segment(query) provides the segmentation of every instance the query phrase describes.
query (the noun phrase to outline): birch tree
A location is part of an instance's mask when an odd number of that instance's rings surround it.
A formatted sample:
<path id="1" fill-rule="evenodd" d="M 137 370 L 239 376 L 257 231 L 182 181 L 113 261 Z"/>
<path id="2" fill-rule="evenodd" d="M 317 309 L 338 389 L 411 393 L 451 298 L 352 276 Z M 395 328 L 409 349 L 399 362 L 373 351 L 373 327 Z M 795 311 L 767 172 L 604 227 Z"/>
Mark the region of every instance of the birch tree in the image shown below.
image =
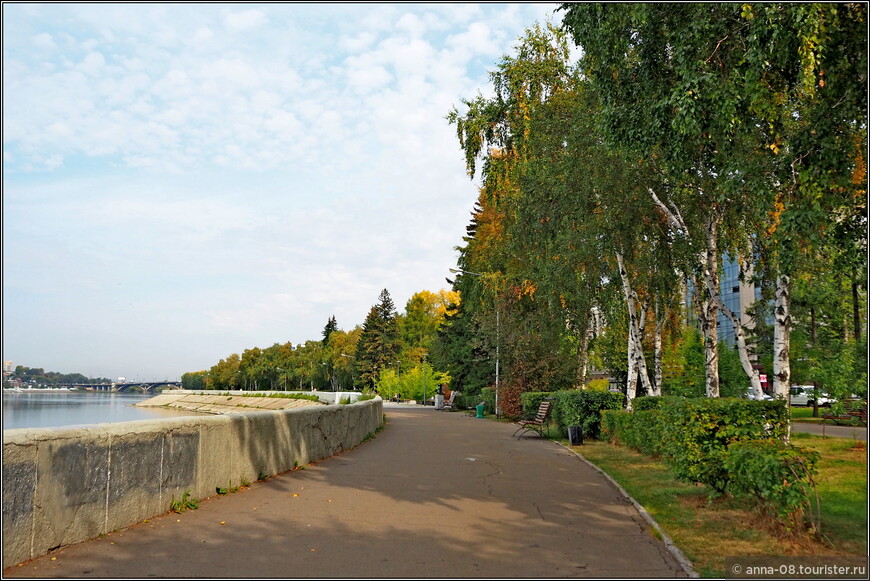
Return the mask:
<path id="1" fill-rule="evenodd" d="M 677 232 L 691 237 L 696 257 L 696 289 L 707 293 L 698 311 L 701 322 L 723 306 L 718 294 L 716 265 L 720 251 L 740 249 L 745 257 L 751 240 L 767 276 L 776 283 L 774 390 L 787 398 L 789 375 L 790 286 L 799 245 L 817 238 L 849 202 L 837 193 L 838 183 L 851 174 L 849 159 L 866 130 L 866 6 L 855 4 L 766 4 L 758 5 L 718 4 L 566 4 L 564 22 L 586 54 L 583 68 L 602 95 L 604 132 L 612 141 L 631 147 L 657 164 L 670 187 L 668 193 L 681 195 L 656 202 Z M 715 357 L 708 344 L 708 395 L 713 393 Z M 726 311 L 739 337 L 742 330 L 736 315 Z M 679 221 L 699 224 L 693 236 Z M 699 230 L 704 232 L 706 248 L 702 247 Z M 707 329 L 705 343 L 713 337 Z"/>

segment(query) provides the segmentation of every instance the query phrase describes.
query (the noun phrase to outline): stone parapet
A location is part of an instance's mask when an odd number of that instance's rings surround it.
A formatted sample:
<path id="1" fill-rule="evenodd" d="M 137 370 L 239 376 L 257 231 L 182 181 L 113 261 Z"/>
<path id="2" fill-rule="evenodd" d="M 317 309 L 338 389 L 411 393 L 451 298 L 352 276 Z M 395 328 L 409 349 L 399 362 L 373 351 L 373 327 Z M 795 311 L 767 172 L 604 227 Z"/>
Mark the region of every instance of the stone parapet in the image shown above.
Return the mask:
<path id="1" fill-rule="evenodd" d="M 3 430 L 3 568 L 46 553 L 56 547 L 87 540 L 166 512 L 188 492 L 191 498 L 204 498 L 215 494 L 218 487 L 234 486 L 283 472 L 352 448 L 382 425 L 383 401 L 377 398 L 348 405 L 316 405 L 283 410 L 196 416 L 105 424 L 83 427 Z"/>

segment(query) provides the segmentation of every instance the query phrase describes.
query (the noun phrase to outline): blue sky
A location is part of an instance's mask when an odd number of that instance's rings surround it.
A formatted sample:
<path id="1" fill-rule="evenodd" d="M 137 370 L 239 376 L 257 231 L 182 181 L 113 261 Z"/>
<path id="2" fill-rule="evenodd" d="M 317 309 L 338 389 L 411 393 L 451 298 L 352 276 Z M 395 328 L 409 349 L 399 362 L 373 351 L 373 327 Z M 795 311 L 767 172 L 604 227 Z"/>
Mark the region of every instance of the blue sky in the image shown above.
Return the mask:
<path id="1" fill-rule="evenodd" d="M 413 292 L 444 288 L 480 185 L 468 178 L 454 128 L 443 118 L 461 99 L 489 93 L 488 74 L 531 25 L 559 19 L 555 4 L 195 4 L 6 4 L 3 12 L 3 359 L 17 365 L 110 378 L 174 379 L 250 347 L 318 339 L 331 314 L 345 331 L 360 323 L 386 287 L 400 312 Z"/>

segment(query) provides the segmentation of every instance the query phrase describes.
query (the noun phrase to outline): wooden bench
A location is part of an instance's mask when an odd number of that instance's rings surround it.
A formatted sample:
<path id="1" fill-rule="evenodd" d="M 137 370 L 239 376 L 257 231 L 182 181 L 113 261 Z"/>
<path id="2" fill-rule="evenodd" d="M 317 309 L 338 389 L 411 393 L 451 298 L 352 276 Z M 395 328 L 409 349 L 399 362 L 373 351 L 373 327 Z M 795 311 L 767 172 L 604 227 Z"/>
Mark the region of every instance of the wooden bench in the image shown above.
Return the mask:
<path id="1" fill-rule="evenodd" d="M 528 420 L 522 420 L 518 422 L 520 427 L 515 431 L 514 436 L 520 433 L 518 439 L 522 437 L 525 433 L 533 431 L 537 433 L 543 438 L 543 431 L 546 427 L 548 422 L 552 407 L 552 402 L 548 401 L 543 401 L 539 406 L 538 410 L 534 419 Z"/>
<path id="2" fill-rule="evenodd" d="M 851 426 L 856 426 L 860 425 L 867 426 L 867 411 L 866 407 L 862 409 L 852 410 L 843 415 L 831 414 L 824 414 L 822 417 L 822 433 L 823 437 L 826 436 L 826 428 L 828 420 L 832 421 L 836 424 L 841 425 L 841 422 L 845 422 Z"/>
<path id="3" fill-rule="evenodd" d="M 823 424 L 830 420 L 839 425 L 844 421 L 850 425 L 859 425 L 867 426 L 867 414 L 866 410 L 856 410 L 854 411 L 850 411 L 845 414 L 841 415 L 826 414 L 822 415 L 822 422 Z"/>
<path id="4" fill-rule="evenodd" d="M 443 409 L 447 409 L 454 410 L 454 405 L 455 399 L 458 392 L 453 390 L 450 395 L 443 403 Z"/>

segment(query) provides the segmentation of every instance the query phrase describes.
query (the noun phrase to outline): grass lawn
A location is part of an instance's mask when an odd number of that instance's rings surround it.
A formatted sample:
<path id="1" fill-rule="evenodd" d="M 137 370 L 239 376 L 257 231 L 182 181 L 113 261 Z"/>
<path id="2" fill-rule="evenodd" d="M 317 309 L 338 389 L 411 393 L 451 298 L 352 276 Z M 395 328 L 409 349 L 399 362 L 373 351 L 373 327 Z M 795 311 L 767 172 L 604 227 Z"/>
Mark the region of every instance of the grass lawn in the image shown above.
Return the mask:
<path id="1" fill-rule="evenodd" d="M 813 407 L 799 406 L 790 406 L 791 414 L 791 419 L 795 421 L 808 422 L 821 422 L 823 414 L 827 413 L 830 409 L 822 407 L 818 408 L 818 417 L 813 417 Z"/>
<path id="2" fill-rule="evenodd" d="M 792 441 L 797 446 L 815 449 L 821 454 L 817 482 L 821 519 L 820 536 L 789 536 L 778 531 L 743 500 L 728 498 L 710 498 L 710 489 L 678 481 L 665 463 L 620 446 L 594 441 L 573 448 L 620 483 L 652 516 L 693 563 L 697 572 L 704 577 L 725 577 L 724 558 L 739 556 L 867 556 L 867 454 L 863 442 L 837 438 L 823 438 L 806 434 L 794 434 Z"/>

